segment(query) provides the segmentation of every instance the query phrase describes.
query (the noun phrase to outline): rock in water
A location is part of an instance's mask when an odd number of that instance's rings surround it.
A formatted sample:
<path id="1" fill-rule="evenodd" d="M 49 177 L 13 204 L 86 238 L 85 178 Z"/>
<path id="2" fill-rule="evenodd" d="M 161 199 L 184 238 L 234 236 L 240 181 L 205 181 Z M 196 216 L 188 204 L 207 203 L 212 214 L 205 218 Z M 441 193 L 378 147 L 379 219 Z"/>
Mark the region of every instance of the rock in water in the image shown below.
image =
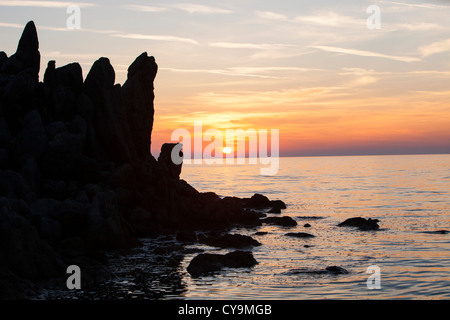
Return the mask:
<path id="1" fill-rule="evenodd" d="M 315 237 L 314 235 L 302 232 L 299 232 L 295 233 L 287 233 L 286 236 L 301 238 L 310 238 Z"/>
<path id="2" fill-rule="evenodd" d="M 282 216 L 284 217 L 270 217 L 262 219 L 260 220 L 264 223 L 277 225 L 285 227 L 292 227 L 297 225 L 297 222 L 293 219 L 292 218 L 287 216 Z"/>
<path id="3" fill-rule="evenodd" d="M 261 243 L 249 236 L 242 235 L 238 234 L 225 234 L 227 235 L 203 237 L 199 239 L 199 242 L 203 244 L 224 248 L 242 248 L 252 246 L 260 246 Z"/>
<path id="4" fill-rule="evenodd" d="M 233 268 L 245 268 L 252 267 L 258 263 L 250 252 L 239 251 L 235 251 L 224 255 L 203 253 L 193 258 L 189 264 L 187 270 L 193 277 L 197 277 L 215 272 L 220 270 L 224 267 Z"/>
<path id="5" fill-rule="evenodd" d="M 326 266 L 326 271 L 333 274 L 348 274 L 348 271 L 345 269 L 341 267 L 337 266 L 328 266 L 327 268 Z"/>
<path id="6" fill-rule="evenodd" d="M 360 217 L 356 217 L 354 218 L 350 218 L 341 223 L 338 224 L 339 227 L 356 227 L 363 231 L 373 230 L 377 230 L 379 229 L 379 225 L 378 224 L 379 220 L 377 219 L 373 219 L 369 218 L 367 219 Z"/>

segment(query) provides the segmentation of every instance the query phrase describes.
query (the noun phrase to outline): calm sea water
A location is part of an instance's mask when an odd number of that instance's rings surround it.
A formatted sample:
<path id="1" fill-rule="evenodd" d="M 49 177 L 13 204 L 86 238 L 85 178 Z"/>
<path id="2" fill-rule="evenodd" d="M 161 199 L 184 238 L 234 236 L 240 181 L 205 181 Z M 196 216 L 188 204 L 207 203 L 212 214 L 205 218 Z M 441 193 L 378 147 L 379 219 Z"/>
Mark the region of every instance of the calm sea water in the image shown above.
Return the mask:
<path id="1" fill-rule="evenodd" d="M 403 156 L 302 157 L 296 158 L 280 158 L 280 168 L 278 174 L 273 176 L 261 176 L 259 165 L 200 165 L 183 166 L 182 177 L 200 191 L 213 191 L 222 196 L 249 197 L 255 193 L 261 193 L 272 199 L 281 199 L 289 206 L 281 214 L 293 217 L 298 223 L 297 227 L 287 229 L 275 226 L 264 225 L 255 229 L 235 230 L 231 232 L 251 235 L 263 244 L 252 251 L 259 264 L 250 269 L 226 269 L 215 275 L 194 279 L 185 271 L 189 262 L 196 254 L 185 255 L 179 266 L 184 290 L 173 298 L 207 299 L 450 299 L 450 234 L 438 234 L 429 232 L 443 229 L 450 230 L 450 155 L 409 155 Z M 360 231 L 350 228 L 335 227 L 338 223 L 355 216 L 379 218 L 381 231 Z M 367 268 L 373 265 L 380 267 L 381 288 L 369 290 L 367 286 Z M 349 270 L 348 274 L 335 275 L 314 273 L 332 265 L 339 266 Z M 308 240 L 285 237 L 286 232 L 310 232 L 316 236 Z M 228 252 L 204 246 L 205 252 Z M 266 231 L 267 235 L 255 236 L 255 231 Z M 313 227 L 305 228 L 304 223 L 308 223 Z"/>

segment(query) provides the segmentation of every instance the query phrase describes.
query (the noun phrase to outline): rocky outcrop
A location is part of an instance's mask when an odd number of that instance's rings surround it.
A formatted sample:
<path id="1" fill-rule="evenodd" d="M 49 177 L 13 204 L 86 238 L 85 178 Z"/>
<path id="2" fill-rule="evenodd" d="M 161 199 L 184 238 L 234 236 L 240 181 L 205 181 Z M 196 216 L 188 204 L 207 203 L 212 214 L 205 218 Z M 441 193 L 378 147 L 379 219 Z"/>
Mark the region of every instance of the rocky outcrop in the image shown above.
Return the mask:
<path id="1" fill-rule="evenodd" d="M 169 143 L 162 145 L 160 156 L 156 160 L 150 152 L 154 112 L 154 81 L 158 68 L 154 58 L 145 52 L 139 55 L 129 67 L 126 82 L 122 85 L 115 83 L 115 72 L 108 58 L 102 57 L 95 61 L 83 82 L 83 71 L 77 62 L 58 67 L 56 61 L 49 61 L 43 77 L 43 82 L 39 82 L 40 57 L 38 36 L 34 22 L 29 22 L 25 27 L 16 52 L 9 57 L 4 52 L 0 52 L 0 200 L 2 204 L 0 215 L 0 262 L 1 296 L 24 297 L 28 285 L 42 278 L 61 275 L 62 266 L 89 261 L 90 257 L 96 257 L 98 250 L 125 248 L 138 245 L 137 237 L 158 235 L 166 231 L 179 232 L 201 230 L 226 230 L 234 226 L 261 226 L 261 214 L 251 208 L 286 206 L 279 201 L 274 202 L 259 194 L 247 199 L 229 197 L 222 198 L 213 193 L 201 193 L 180 178 L 182 165 L 173 163 L 170 156 L 177 144 Z M 180 239 L 195 240 L 195 236 L 185 234 Z M 14 291 L 3 292 L 3 288 L 21 288 Z"/>

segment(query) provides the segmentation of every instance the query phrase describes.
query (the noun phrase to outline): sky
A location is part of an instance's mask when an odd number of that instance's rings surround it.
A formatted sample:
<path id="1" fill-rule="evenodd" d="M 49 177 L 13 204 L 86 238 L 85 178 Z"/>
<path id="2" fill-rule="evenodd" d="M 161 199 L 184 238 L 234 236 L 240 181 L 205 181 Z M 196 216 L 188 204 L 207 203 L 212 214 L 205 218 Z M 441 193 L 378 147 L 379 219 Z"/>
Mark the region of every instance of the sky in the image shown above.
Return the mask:
<path id="1" fill-rule="evenodd" d="M 41 58 L 41 80 L 48 61 L 55 60 L 57 67 L 73 62 L 80 62 L 85 77 L 93 63 L 100 57 L 107 56 L 116 70 L 116 83 L 124 84 L 128 66 L 144 51 L 155 58 L 159 68 L 155 83 L 155 119 L 152 136 L 152 153 L 157 155 L 163 142 L 170 142 L 174 129 L 183 128 L 193 132 L 194 121 L 201 121 L 204 129 L 279 130 L 279 153 L 283 156 L 450 153 L 450 8 L 450 1 L 364 1 L 238 0 L 224 1 L 120 1 L 116 0 L 52 1 L 0 1 L 0 49 L 10 55 L 14 53 L 23 28 L 29 20 L 34 20 L 39 34 Z M 71 4 L 79 7 L 79 20 L 74 20 L 73 11 L 66 11 Z M 79 28 L 70 28 L 72 21 L 79 21 Z M 370 10 L 374 5 L 380 12 Z"/>

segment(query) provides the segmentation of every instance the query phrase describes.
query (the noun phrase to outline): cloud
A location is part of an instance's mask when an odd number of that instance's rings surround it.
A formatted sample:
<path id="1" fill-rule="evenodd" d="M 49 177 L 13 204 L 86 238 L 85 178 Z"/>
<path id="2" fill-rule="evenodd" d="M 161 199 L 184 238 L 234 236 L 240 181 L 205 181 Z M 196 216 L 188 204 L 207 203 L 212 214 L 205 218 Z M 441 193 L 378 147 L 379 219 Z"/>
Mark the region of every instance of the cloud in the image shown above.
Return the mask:
<path id="1" fill-rule="evenodd" d="M 167 35 L 151 35 L 145 34 L 125 33 L 113 33 L 115 34 L 111 34 L 111 36 L 116 37 L 129 39 L 144 40 L 164 41 L 181 42 L 193 44 L 198 45 L 199 43 L 195 40 L 188 38 L 179 37 Z"/>
<path id="2" fill-rule="evenodd" d="M 294 19 L 297 22 L 301 22 L 321 25 L 326 26 L 331 26 L 335 27 L 353 25 L 362 26 L 366 26 L 366 19 L 357 19 L 353 17 L 347 16 L 343 16 L 330 11 L 330 12 L 323 14 L 314 15 L 308 16 L 299 16 Z"/>
<path id="3" fill-rule="evenodd" d="M 284 15 L 272 12 L 266 11 L 256 11 L 255 14 L 260 18 L 272 20 L 283 21 L 287 21 L 288 19 L 288 17 Z"/>
<path id="4" fill-rule="evenodd" d="M 129 5 L 124 5 L 123 7 L 129 10 L 135 11 L 146 12 L 160 12 L 168 10 L 166 9 L 168 8 L 151 6 L 139 5 L 135 5 L 131 4 Z"/>
<path id="5" fill-rule="evenodd" d="M 428 45 L 423 46 L 419 48 L 419 51 L 424 57 L 444 52 L 450 51 L 450 39 L 434 42 Z"/>
<path id="6" fill-rule="evenodd" d="M 229 67 L 231 68 L 219 69 L 188 69 L 166 68 L 159 68 L 162 70 L 166 70 L 174 72 L 185 73 L 200 73 L 217 74 L 229 76 L 257 77 L 258 78 L 283 79 L 287 79 L 287 77 L 283 76 L 276 75 L 276 74 L 289 72 L 299 72 L 318 71 L 321 69 L 315 69 L 295 67 Z"/>
<path id="7" fill-rule="evenodd" d="M 420 22 L 422 23 L 416 23 L 412 24 L 404 23 L 394 25 L 395 29 L 399 29 L 413 31 L 424 31 L 437 30 L 444 29 L 444 27 L 440 25 L 432 23 Z"/>
<path id="8" fill-rule="evenodd" d="M 96 6 L 98 5 L 93 3 L 79 2 L 75 2 L 53 1 L 31 1 L 11 0 L 1 0 L 0 2 L 0 6 L 15 7 L 34 7 L 57 8 L 66 8 L 72 5 L 76 5 L 80 7 L 91 7 Z"/>
<path id="9" fill-rule="evenodd" d="M 197 4 L 185 3 L 181 3 L 177 4 L 170 4 L 166 6 L 169 7 L 184 11 L 193 14 L 193 13 L 208 14 L 220 13 L 225 14 L 229 14 L 233 12 L 233 11 L 217 7 L 201 5 Z"/>
<path id="10" fill-rule="evenodd" d="M 210 43 L 209 45 L 213 47 L 227 48 L 234 49 L 254 49 L 261 50 L 278 49 L 286 47 L 296 47 L 295 45 L 283 44 L 262 44 L 246 43 L 224 42 L 218 42 L 214 43 Z"/>
<path id="11" fill-rule="evenodd" d="M 450 7 L 445 5 L 441 5 L 426 3 L 419 3 L 421 4 L 415 3 L 394 2 L 390 1 L 379 1 L 379 3 L 391 4 L 396 5 L 405 6 L 411 8 L 418 8 L 435 9 L 448 8 Z"/>
<path id="12" fill-rule="evenodd" d="M 330 52 L 347 54 L 368 57 L 375 57 L 389 59 L 404 62 L 413 62 L 420 61 L 420 59 L 419 58 L 403 56 L 395 56 L 378 53 L 375 52 L 352 49 L 343 48 L 327 46 L 312 46 L 310 47 L 315 48 L 324 51 Z"/>

